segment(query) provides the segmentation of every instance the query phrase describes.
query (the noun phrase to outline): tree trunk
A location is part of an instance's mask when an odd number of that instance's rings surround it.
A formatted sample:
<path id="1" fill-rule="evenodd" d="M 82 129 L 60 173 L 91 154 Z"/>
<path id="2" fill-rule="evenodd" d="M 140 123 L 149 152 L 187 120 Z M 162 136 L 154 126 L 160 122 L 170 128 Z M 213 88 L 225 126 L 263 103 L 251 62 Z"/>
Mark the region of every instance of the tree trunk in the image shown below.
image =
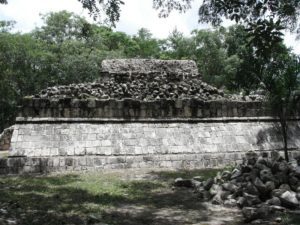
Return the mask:
<path id="1" fill-rule="evenodd" d="M 289 161 L 288 150 L 287 135 L 287 124 L 285 120 L 284 119 L 279 123 L 281 123 L 282 133 L 284 145 L 284 151 L 285 159 L 288 163 Z"/>

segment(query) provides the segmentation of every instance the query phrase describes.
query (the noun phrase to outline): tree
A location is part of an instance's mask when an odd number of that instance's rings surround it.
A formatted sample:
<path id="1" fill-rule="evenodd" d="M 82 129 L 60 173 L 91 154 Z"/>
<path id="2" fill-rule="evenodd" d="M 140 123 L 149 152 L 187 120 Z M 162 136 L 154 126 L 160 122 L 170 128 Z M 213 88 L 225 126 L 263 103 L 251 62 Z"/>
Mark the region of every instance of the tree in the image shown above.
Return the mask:
<path id="1" fill-rule="evenodd" d="M 46 41 L 50 44 L 55 44 L 59 47 L 64 41 L 69 40 L 82 40 L 86 38 L 90 35 L 91 29 L 90 24 L 83 18 L 70 12 L 64 10 L 59 12 L 52 12 L 42 15 L 41 17 L 44 22 L 43 26 L 34 30 L 33 33 L 36 38 Z"/>
<path id="2" fill-rule="evenodd" d="M 101 61 L 106 58 L 113 58 L 126 57 L 124 51 L 127 41 L 132 39 L 124 33 L 113 32 L 110 28 L 105 28 L 87 23 L 83 18 L 63 10 L 62 12 L 52 13 L 43 16 L 45 24 L 31 32 L 23 34 L 19 33 L 9 33 L 15 22 L 8 21 L 0 21 L 0 106 L 0 132 L 14 121 L 20 99 L 27 95 L 33 95 L 41 90 L 50 86 L 93 81 L 99 77 Z M 110 47 L 108 43 L 112 43 Z"/>
<path id="3" fill-rule="evenodd" d="M 89 10 L 91 16 L 93 16 L 95 20 L 96 19 L 100 17 L 101 15 L 105 14 L 107 17 L 106 22 L 110 23 L 113 27 L 118 20 L 119 22 L 120 14 L 120 6 L 124 4 L 125 3 L 121 0 L 77 0 L 82 3 L 83 8 L 85 8 Z"/>
<path id="4" fill-rule="evenodd" d="M 268 55 L 272 50 L 273 46 L 282 41 L 282 30 L 287 29 L 292 30 L 290 31 L 300 30 L 297 24 L 299 15 L 300 5 L 300 0 L 294 0 L 287 1 L 283 0 L 247 0 L 243 1 L 231 0 L 203 0 L 203 1 L 199 9 L 199 22 L 203 22 L 210 23 L 215 26 L 220 25 L 224 19 L 228 19 L 244 25 L 252 38 L 250 40 L 255 46 L 258 53 L 256 54 Z M 121 5 L 126 4 L 121 0 L 78 0 L 84 8 L 88 9 L 91 15 L 96 19 L 106 14 L 107 20 L 113 27 L 120 18 Z M 153 0 L 153 7 L 160 11 L 159 16 L 166 17 L 172 10 L 176 10 L 183 12 L 191 8 L 191 4 L 194 0 Z M 5 0 L 0 0 L 1 5 L 8 2 Z"/>
<path id="5" fill-rule="evenodd" d="M 226 19 L 232 20 L 245 26 L 251 38 L 250 40 L 256 48 L 259 54 L 267 56 L 272 50 L 273 46 L 282 41 L 282 30 L 287 29 L 294 31 L 298 29 L 297 25 L 300 8 L 300 1 L 296 0 L 287 1 L 283 0 L 247 0 L 243 1 L 229 0 L 204 0 L 199 9 L 199 22 L 210 23 L 215 26 L 218 26 Z M 174 10 L 184 11 L 191 7 L 192 0 L 154 0 L 156 8 L 161 10 L 163 16 L 167 15 L 170 11 Z"/>
<path id="6" fill-rule="evenodd" d="M 194 46 L 192 38 L 188 38 L 184 36 L 184 34 L 176 29 L 174 29 L 170 34 L 167 39 L 161 42 L 163 53 L 160 58 L 169 59 L 176 59 L 180 60 L 185 59 L 194 59 L 195 61 L 194 54 Z"/>
<path id="7" fill-rule="evenodd" d="M 138 30 L 137 35 L 132 36 L 132 40 L 137 48 L 135 50 L 135 57 L 144 58 L 158 58 L 159 56 L 160 50 L 158 41 L 154 38 L 152 36 L 151 32 L 148 30 L 144 28 L 142 28 Z"/>
<path id="8" fill-rule="evenodd" d="M 290 118 L 296 115 L 298 107 L 299 96 L 297 95 L 297 91 L 299 88 L 300 82 L 299 78 L 300 72 L 300 58 L 292 54 L 284 54 L 276 54 L 271 61 L 262 68 L 262 73 L 263 75 L 260 80 L 264 90 L 268 91 L 267 92 L 268 101 L 272 110 L 279 119 L 284 146 L 285 159 L 289 162 L 288 149 L 288 138 L 289 124 L 288 122 Z"/>
<path id="9" fill-rule="evenodd" d="M 41 43 L 28 34 L 20 34 L 18 33 L 14 34 L 4 31 L 7 29 L 3 29 L 0 33 L 0 86 L 0 131 L 13 122 L 14 121 L 18 103 L 21 98 L 22 97 L 35 92 L 40 88 L 44 88 L 47 80 L 42 72 L 43 68 L 43 62 L 48 62 L 47 54 L 41 51 Z"/>
<path id="10" fill-rule="evenodd" d="M 241 92 L 242 91 L 247 94 L 251 91 L 257 89 L 259 82 L 256 77 L 260 72 L 260 67 L 263 62 L 259 58 L 255 57 L 253 46 L 249 45 L 248 36 L 243 26 L 239 25 L 235 25 L 228 28 L 224 34 L 224 47 L 227 52 L 227 56 L 225 64 L 224 81 L 225 86 L 228 90 Z"/>

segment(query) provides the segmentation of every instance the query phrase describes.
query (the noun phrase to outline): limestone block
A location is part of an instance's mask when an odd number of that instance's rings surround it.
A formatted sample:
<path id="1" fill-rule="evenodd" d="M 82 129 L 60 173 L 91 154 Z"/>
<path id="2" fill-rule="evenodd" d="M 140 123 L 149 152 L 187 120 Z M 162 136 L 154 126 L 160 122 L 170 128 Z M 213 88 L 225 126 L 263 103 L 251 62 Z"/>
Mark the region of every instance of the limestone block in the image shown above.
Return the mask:
<path id="1" fill-rule="evenodd" d="M 75 155 L 75 147 L 71 145 L 72 146 L 64 146 L 63 148 L 65 149 L 66 155 L 71 155 L 69 156 Z"/>
<path id="2" fill-rule="evenodd" d="M 175 101 L 175 108 L 179 109 L 183 107 L 183 100 L 182 99 L 178 99 L 176 100 Z"/>

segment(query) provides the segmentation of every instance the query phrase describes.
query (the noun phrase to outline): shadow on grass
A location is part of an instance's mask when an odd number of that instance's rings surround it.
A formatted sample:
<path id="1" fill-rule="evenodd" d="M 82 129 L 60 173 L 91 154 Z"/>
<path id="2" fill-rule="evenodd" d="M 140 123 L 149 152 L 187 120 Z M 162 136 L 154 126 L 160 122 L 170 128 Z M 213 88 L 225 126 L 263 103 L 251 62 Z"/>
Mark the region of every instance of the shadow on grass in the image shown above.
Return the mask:
<path id="1" fill-rule="evenodd" d="M 167 171 L 154 171 L 150 173 L 153 175 L 159 180 L 170 182 L 174 181 L 174 179 L 181 177 L 181 178 L 186 179 L 190 179 L 196 176 L 201 176 L 205 179 L 216 176 L 216 174 L 221 170 L 219 169 L 197 169 L 193 170 L 185 170 Z"/>
<path id="2" fill-rule="evenodd" d="M 172 190 L 170 186 L 170 181 L 177 177 L 181 177 L 186 178 L 200 175 L 205 177 L 212 176 L 218 171 L 214 170 L 196 170 L 194 171 L 153 172 L 150 174 L 155 175 L 155 180 L 150 179 L 137 181 L 122 181 L 119 179 L 102 178 L 98 175 L 87 179 L 83 175 L 77 174 L 55 176 L 33 177 L 4 177 L 0 178 L 0 218 L 13 218 L 17 220 L 17 224 L 28 225 L 50 225 L 71 224 L 76 225 L 93 224 L 93 222 L 105 222 L 111 224 L 145 224 L 182 224 L 183 221 L 174 222 L 172 218 L 166 216 L 154 219 L 154 214 L 162 209 L 169 208 L 174 208 L 182 210 L 205 210 L 205 208 L 197 199 L 195 195 L 187 193 L 187 190 L 182 190 L 178 189 Z M 129 212 L 120 210 L 119 209 L 130 206 L 139 208 L 139 210 L 134 209 Z M 98 219 L 90 218 L 91 215 L 97 214 Z"/>

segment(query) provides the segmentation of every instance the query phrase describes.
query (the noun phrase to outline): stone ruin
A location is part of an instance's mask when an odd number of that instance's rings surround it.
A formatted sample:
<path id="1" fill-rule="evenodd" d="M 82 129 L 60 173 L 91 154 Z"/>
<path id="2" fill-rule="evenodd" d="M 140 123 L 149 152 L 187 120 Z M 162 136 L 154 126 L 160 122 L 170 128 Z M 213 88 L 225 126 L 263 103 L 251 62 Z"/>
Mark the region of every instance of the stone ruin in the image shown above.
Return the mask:
<path id="1" fill-rule="evenodd" d="M 13 130 L 10 147 L 9 158 L 0 160 L 0 173 L 27 173 L 61 171 L 136 168 L 195 168 L 222 167 L 242 160 L 242 155 L 248 150 L 269 152 L 283 148 L 281 135 L 277 120 L 272 115 L 261 96 L 243 96 L 227 95 L 222 91 L 203 82 L 194 61 L 125 59 L 103 60 L 102 65 L 102 70 L 98 80 L 92 83 L 74 84 L 54 87 L 50 87 L 33 96 L 28 96 L 24 98 Z M 291 156 L 299 149 L 300 143 L 299 137 L 300 131 L 299 120 L 290 121 L 289 142 Z"/>
<path id="2" fill-rule="evenodd" d="M 222 90 L 213 87 L 202 81 L 197 69 L 196 62 L 188 60 L 157 60 L 126 59 L 122 60 L 104 60 L 102 63 L 102 70 L 100 78 L 95 83 L 72 84 L 74 85 L 50 87 L 33 96 L 39 99 L 89 99 L 93 98 L 99 100 L 105 100 L 112 99 L 116 100 L 129 99 L 136 101 L 148 102 L 158 100 L 194 99 L 201 101 L 218 100 L 258 101 L 263 99 L 257 95 L 247 96 L 247 98 L 235 95 L 225 95 Z"/>
<path id="3" fill-rule="evenodd" d="M 174 187 L 182 187 L 193 188 L 200 201 L 209 202 L 215 205 L 222 205 L 229 208 L 240 208 L 244 218 L 245 222 L 253 224 L 277 224 L 283 222 L 282 217 L 288 213 L 293 214 L 299 212 L 300 204 L 300 155 L 296 156 L 297 161 L 296 164 L 287 163 L 276 151 L 272 152 L 271 157 L 264 153 L 260 155 L 252 151 L 245 153 L 244 161 L 232 169 L 219 172 L 216 177 L 205 180 L 199 176 L 192 179 L 187 179 L 177 178 L 174 183 Z"/>

